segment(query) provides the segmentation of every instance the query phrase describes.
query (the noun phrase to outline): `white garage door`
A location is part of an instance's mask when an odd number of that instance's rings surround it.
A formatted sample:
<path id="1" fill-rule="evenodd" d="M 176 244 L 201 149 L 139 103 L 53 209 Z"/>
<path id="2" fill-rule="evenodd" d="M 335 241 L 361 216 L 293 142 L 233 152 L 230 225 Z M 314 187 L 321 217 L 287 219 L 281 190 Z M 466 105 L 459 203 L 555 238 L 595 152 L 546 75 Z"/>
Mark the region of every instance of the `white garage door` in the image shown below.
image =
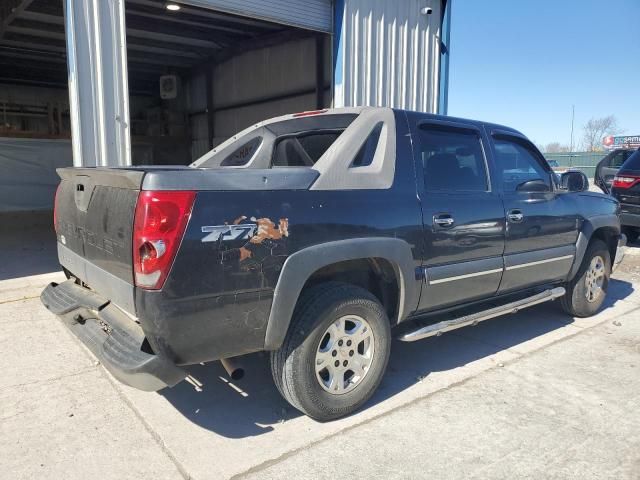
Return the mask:
<path id="1" fill-rule="evenodd" d="M 330 33 L 332 29 L 332 0 L 184 0 L 180 2 L 206 8 L 210 8 L 229 13 L 261 19 L 298 27 Z"/>

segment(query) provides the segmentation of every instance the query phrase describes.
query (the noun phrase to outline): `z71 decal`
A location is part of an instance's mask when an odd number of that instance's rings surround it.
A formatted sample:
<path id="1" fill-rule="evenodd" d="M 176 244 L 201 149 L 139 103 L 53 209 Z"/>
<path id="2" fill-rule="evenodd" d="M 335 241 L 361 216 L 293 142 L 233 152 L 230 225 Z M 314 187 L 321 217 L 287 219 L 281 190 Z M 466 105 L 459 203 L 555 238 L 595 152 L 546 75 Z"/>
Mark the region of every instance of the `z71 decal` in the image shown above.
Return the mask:
<path id="1" fill-rule="evenodd" d="M 200 240 L 204 243 L 211 242 L 241 240 L 248 240 L 252 244 L 258 245 L 267 240 L 273 241 L 277 241 L 289 236 L 289 226 L 287 218 L 281 218 L 277 224 L 268 218 L 260 218 L 241 216 L 231 224 L 208 226 L 201 226 L 201 232 L 208 234 Z M 252 223 L 244 223 L 247 220 Z"/>
<path id="2" fill-rule="evenodd" d="M 254 235 L 257 228 L 257 224 L 243 224 L 239 225 L 228 225 L 206 226 L 202 226 L 201 229 L 202 233 L 209 233 L 200 241 L 205 242 L 216 242 L 220 240 L 225 241 L 248 239 Z"/>

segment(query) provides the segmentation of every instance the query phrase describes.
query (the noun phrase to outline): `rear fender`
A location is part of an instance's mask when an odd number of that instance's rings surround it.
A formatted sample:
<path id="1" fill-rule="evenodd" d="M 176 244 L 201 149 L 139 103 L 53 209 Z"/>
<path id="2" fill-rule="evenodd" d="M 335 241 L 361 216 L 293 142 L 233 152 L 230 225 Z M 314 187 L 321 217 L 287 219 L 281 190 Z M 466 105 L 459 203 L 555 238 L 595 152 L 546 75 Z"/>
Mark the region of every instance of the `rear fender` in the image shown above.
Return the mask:
<path id="1" fill-rule="evenodd" d="M 584 220 L 582 229 L 579 234 L 576 246 L 576 256 L 572 267 L 568 276 L 568 280 L 573 279 L 581 265 L 588 245 L 596 231 L 604 228 L 613 230 L 616 236 L 619 237 L 621 230 L 619 217 L 615 214 L 608 214 L 591 217 Z M 612 261 L 615 258 L 612 256 Z"/>
<path id="2" fill-rule="evenodd" d="M 284 264 L 275 290 L 265 337 L 265 350 L 273 350 L 279 348 L 283 342 L 290 324 L 294 309 L 303 287 L 312 274 L 322 268 L 338 262 L 370 258 L 383 258 L 393 265 L 399 283 L 398 322 L 403 319 L 416 309 L 420 293 L 420 282 L 415 279 L 415 266 L 411 246 L 404 240 L 392 238 L 358 238 L 325 243 L 312 246 L 299 251 L 288 257 Z"/>

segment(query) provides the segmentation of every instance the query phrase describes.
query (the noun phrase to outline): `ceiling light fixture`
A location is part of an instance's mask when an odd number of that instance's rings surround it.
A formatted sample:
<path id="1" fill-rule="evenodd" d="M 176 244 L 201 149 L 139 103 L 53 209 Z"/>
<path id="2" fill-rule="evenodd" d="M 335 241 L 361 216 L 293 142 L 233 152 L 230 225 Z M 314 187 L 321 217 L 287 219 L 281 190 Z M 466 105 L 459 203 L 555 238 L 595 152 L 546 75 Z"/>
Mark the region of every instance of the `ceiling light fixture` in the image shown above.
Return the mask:
<path id="1" fill-rule="evenodd" d="M 179 11 L 181 8 L 181 6 L 177 4 L 173 3 L 166 3 L 165 6 L 166 9 L 170 11 Z"/>

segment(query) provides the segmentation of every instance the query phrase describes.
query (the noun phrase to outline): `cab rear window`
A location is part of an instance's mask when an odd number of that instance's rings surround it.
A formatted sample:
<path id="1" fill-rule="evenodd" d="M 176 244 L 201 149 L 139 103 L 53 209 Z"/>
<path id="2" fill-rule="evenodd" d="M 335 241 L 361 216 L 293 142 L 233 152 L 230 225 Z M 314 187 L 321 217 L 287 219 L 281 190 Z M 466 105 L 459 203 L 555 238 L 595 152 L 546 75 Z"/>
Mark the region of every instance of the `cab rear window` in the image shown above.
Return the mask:
<path id="1" fill-rule="evenodd" d="M 343 130 L 322 131 L 307 132 L 279 137 L 276 142 L 273 152 L 272 163 L 272 167 L 312 167 L 317 161 L 335 141 L 339 137 Z"/>

